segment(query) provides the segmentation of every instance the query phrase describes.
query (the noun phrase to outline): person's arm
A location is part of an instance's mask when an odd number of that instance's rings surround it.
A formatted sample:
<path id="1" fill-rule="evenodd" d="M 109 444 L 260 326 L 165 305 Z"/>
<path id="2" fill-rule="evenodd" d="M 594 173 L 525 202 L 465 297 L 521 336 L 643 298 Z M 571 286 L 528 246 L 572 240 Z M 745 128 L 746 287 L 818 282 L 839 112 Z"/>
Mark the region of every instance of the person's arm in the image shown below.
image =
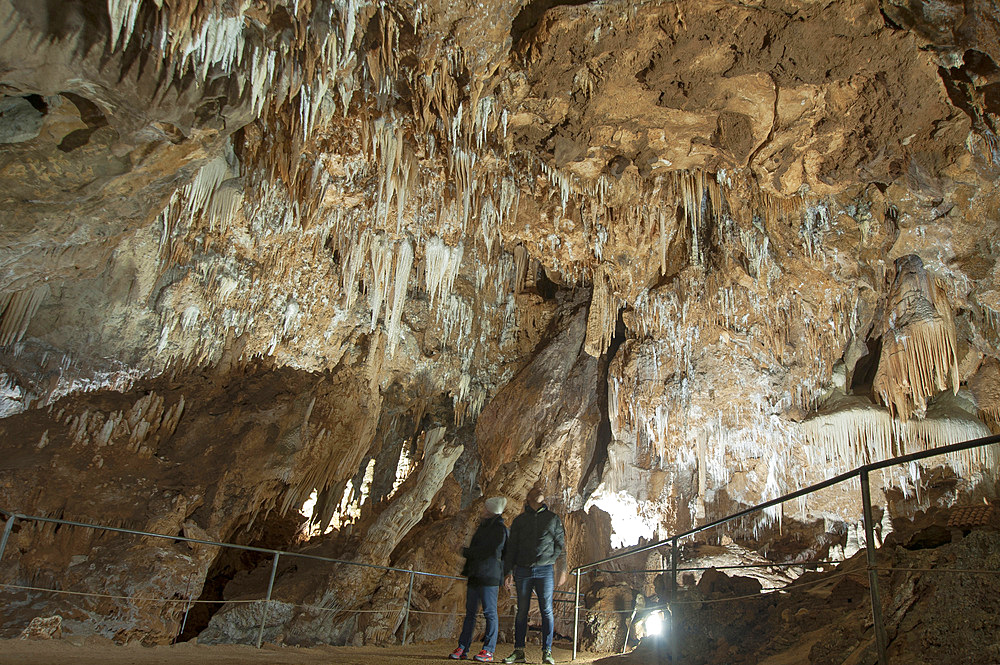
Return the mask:
<path id="1" fill-rule="evenodd" d="M 556 580 L 557 586 L 561 586 L 566 582 L 568 575 L 568 563 L 566 558 L 565 541 L 565 530 L 561 519 L 556 515 L 553 537 L 553 542 L 554 548 L 557 558 L 555 572 L 556 570 Z"/>
<path id="2" fill-rule="evenodd" d="M 565 552 L 565 531 L 562 521 L 558 516 L 554 516 L 553 541 L 554 553 L 557 559 L 564 558 Z"/>
<path id="3" fill-rule="evenodd" d="M 505 578 L 512 574 L 519 545 L 520 529 L 518 518 L 515 518 L 511 525 L 503 557 L 503 569 Z"/>

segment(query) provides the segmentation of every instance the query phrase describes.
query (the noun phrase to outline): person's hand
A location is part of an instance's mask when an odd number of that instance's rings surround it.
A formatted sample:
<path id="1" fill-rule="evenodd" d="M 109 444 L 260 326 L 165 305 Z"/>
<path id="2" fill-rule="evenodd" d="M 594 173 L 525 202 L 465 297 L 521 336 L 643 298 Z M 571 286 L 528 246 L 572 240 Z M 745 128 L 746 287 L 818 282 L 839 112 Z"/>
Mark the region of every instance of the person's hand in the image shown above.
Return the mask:
<path id="1" fill-rule="evenodd" d="M 512 574 L 508 574 L 504 580 L 504 586 L 507 591 L 512 591 L 514 586 L 514 579 Z"/>

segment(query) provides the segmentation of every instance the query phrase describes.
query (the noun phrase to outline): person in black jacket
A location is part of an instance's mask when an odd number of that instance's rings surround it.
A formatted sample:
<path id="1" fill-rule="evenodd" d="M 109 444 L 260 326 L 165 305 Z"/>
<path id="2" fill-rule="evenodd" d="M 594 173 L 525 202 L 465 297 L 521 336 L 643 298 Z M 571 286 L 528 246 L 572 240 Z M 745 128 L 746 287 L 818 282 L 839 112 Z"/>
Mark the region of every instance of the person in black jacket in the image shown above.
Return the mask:
<path id="1" fill-rule="evenodd" d="M 507 500 L 503 497 L 493 497 L 485 501 L 480 523 L 469 544 L 463 551 L 466 561 L 462 574 L 467 576 L 466 614 L 457 649 L 449 655 L 453 659 L 467 659 L 475 625 L 477 612 L 481 604 L 486 622 L 483 649 L 473 658 L 478 662 L 492 662 L 497 639 L 499 626 L 497 610 L 498 589 L 503 577 L 502 556 L 509 535 L 502 516 Z"/>
<path id="2" fill-rule="evenodd" d="M 503 662 L 508 663 L 526 663 L 524 653 L 529 607 L 532 591 L 537 595 L 542 622 L 542 660 L 547 665 L 554 665 L 552 654 L 552 644 L 554 631 L 553 608 L 553 597 L 555 577 L 555 564 L 560 561 L 559 584 L 565 582 L 565 562 L 561 560 L 565 551 L 565 534 L 563 524 L 559 517 L 548 509 L 544 502 L 544 494 L 540 488 L 536 487 L 528 492 L 525 509 L 512 523 L 504 560 L 505 586 L 517 585 L 517 611 L 515 621 L 515 640 L 514 651 Z"/>

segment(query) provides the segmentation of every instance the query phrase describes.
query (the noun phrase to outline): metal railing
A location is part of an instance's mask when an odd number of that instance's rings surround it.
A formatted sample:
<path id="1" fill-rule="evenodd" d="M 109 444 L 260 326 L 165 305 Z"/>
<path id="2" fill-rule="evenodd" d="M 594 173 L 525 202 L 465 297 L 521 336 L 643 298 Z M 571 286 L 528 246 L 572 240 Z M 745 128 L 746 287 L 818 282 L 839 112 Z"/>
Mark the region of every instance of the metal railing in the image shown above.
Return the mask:
<path id="1" fill-rule="evenodd" d="M 676 595 L 679 550 L 678 540 L 715 528 L 794 499 L 800 498 L 843 482 L 858 478 L 861 487 L 867 566 L 878 661 L 880 665 L 888 665 L 887 654 L 887 638 L 881 608 L 875 556 L 875 546 L 869 478 L 870 472 L 898 465 L 1000 443 L 1000 435 L 986 437 L 909 454 L 867 464 L 810 486 L 748 508 L 673 536 L 628 550 L 572 569 L 571 573 L 576 576 L 576 595 L 574 611 L 573 659 L 577 657 L 578 647 L 580 599 L 580 581 L 583 574 L 597 571 L 599 566 L 620 559 L 670 545 L 671 577 L 667 606 L 674 604 Z M 669 637 L 672 663 L 679 663 L 678 652 L 679 646 L 675 631 L 671 629 Z M 742 567 L 768 567 L 773 564 L 753 564 Z M 799 565 L 819 564 L 823 562 L 805 562 Z"/>
<path id="2" fill-rule="evenodd" d="M 109 526 L 43 516 L 29 515 L 13 512 L 0 508 L 0 513 L 7 518 L 0 540 L 0 560 L 2 560 L 11 532 L 16 521 L 47 523 L 93 529 L 133 535 L 227 548 L 272 555 L 273 557 L 261 619 L 256 641 L 257 649 L 262 646 L 265 627 L 280 557 L 293 557 L 331 563 L 377 569 L 389 572 L 397 572 L 409 575 L 406 603 L 404 607 L 404 622 L 401 643 L 406 644 L 408 632 L 414 580 L 416 576 L 458 580 L 463 580 L 467 578 L 410 569 L 332 558 L 300 552 L 267 548 L 174 535 L 169 535 L 119 527 Z M 196 602 L 188 598 L 188 607 L 185 611 L 185 623 L 191 602 Z M 349 613 L 358 610 L 345 609 L 343 611 Z M 85 593 L 79 595 L 102 595 Z"/>

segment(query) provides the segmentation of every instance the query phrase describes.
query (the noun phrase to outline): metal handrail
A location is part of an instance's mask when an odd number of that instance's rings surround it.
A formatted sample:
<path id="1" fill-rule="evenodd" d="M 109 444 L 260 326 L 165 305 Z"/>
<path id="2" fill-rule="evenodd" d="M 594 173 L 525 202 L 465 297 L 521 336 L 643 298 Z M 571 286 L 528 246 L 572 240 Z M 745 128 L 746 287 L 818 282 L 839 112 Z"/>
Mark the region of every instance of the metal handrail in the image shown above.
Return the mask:
<path id="1" fill-rule="evenodd" d="M 410 576 L 407 593 L 402 641 L 405 645 L 408 634 L 409 618 L 414 579 L 417 575 L 443 579 L 462 580 L 467 579 L 463 577 L 334 558 L 286 550 L 280 550 L 174 535 L 170 535 L 132 529 L 19 513 L 0 508 L 0 512 L 7 518 L 0 540 L 0 559 L 2 559 L 14 523 L 18 520 L 48 523 L 94 529 L 141 536 L 256 552 L 273 555 L 266 597 L 257 639 L 257 648 L 262 646 L 263 634 L 277 570 L 279 557 L 284 556 L 295 557 L 337 564 L 356 566 L 406 574 Z"/>
<path id="2" fill-rule="evenodd" d="M 835 561 L 805 561 L 803 562 L 771 562 L 751 564 L 687 567 L 677 568 L 677 572 L 690 572 L 695 571 L 737 569 L 772 568 L 786 568 L 805 567 L 836 564 L 841 562 Z M 644 574 L 673 572 L 673 568 L 660 568 L 656 569 L 634 569 L 626 570 L 604 569 L 597 569 L 593 572 L 612 574 Z"/>
<path id="3" fill-rule="evenodd" d="M 187 537 L 183 536 L 162 534 L 131 529 L 47 517 L 13 513 L 0 509 L 0 512 L 18 519 L 51 523 L 110 531 L 157 538 L 230 548 L 269 554 L 278 554 L 327 562 L 359 566 L 395 572 L 458 580 L 464 577 L 446 575 L 410 569 L 339 559 L 286 550 L 281 550 Z"/>
<path id="4" fill-rule="evenodd" d="M 577 655 L 579 612 L 580 580 L 582 575 L 603 564 L 670 545 L 673 575 L 671 580 L 670 597 L 671 602 L 676 592 L 676 578 L 678 553 L 677 542 L 681 539 L 726 524 L 754 513 L 821 490 L 856 477 L 860 479 L 866 536 L 866 544 L 874 625 L 880 665 L 887 665 L 886 641 L 880 603 L 874 553 L 874 537 L 871 510 L 870 488 L 868 480 L 870 472 L 898 465 L 947 454 L 1000 443 L 1000 434 L 948 445 L 870 463 L 812 485 L 745 509 L 670 537 L 634 548 L 602 559 L 575 567 L 570 572 L 576 576 L 576 603 L 574 623 L 573 658 Z M 672 662 L 677 662 L 677 641 L 672 635 Z M 768 567 L 768 563 L 758 567 Z"/>

